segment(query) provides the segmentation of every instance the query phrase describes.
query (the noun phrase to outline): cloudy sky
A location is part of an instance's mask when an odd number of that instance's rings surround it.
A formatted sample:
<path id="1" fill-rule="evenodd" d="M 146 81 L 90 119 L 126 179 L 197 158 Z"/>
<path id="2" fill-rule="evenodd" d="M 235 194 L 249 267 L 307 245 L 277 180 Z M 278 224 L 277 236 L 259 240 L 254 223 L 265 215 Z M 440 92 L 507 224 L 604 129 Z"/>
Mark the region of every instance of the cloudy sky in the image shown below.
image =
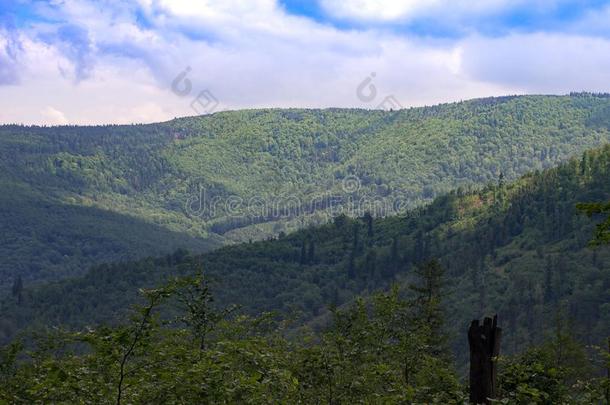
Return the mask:
<path id="1" fill-rule="evenodd" d="M 231 109 L 263 107 L 356 107 L 419 106 L 486 96 L 531 93 L 560 94 L 576 91 L 610 92 L 610 0 L 224 0 L 0 0 L 0 123 L 67 124 L 155 122 L 182 116 Z"/>

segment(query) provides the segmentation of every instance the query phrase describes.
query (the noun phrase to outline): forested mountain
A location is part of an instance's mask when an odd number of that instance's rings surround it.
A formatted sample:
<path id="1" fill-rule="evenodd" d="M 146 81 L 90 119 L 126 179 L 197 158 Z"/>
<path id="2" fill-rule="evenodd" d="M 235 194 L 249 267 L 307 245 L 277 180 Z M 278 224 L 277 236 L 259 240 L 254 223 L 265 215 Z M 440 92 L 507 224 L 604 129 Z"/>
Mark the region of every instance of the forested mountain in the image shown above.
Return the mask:
<path id="1" fill-rule="evenodd" d="M 483 99 L 451 104 L 386 112 L 348 109 L 306 110 L 255 110 L 226 112 L 150 125 L 84 127 L 28 127 L 12 125 L 0 126 L 0 226 L 2 230 L 0 249 L 0 289 L 6 290 L 15 277 L 21 276 L 26 285 L 37 281 L 57 279 L 83 272 L 92 264 L 161 254 L 181 246 L 199 252 L 229 241 L 245 241 L 292 231 L 308 224 L 322 224 L 355 201 L 370 201 L 383 207 L 372 214 L 387 215 L 421 204 L 451 189 L 496 181 L 502 176 L 506 182 L 532 170 L 544 169 L 610 140 L 610 98 L 603 95 L 575 94 L 568 96 L 526 96 Z M 358 216 L 364 213 L 352 211 L 348 214 Z"/>
<path id="2" fill-rule="evenodd" d="M 472 319 L 485 314 L 498 313 L 504 327 L 503 351 L 510 353 L 542 341 L 560 320 L 570 322 L 573 335 L 586 344 L 598 344 L 610 334 L 610 250 L 606 245 L 593 249 L 588 245 L 598 218 L 590 218 L 576 211 L 577 202 L 610 201 L 610 145 L 590 151 L 555 168 L 528 174 L 512 182 L 496 181 L 478 190 L 457 190 L 436 198 L 431 204 L 402 215 L 376 219 L 368 215 L 354 219 L 341 215 L 326 225 L 310 228 L 269 240 L 230 246 L 202 255 L 191 255 L 182 250 L 161 258 L 95 267 L 84 276 L 35 288 L 25 288 L 2 302 L 0 334 L 5 339 L 26 326 L 35 328 L 59 324 L 72 327 L 115 322 L 136 299 L 138 287 L 153 287 L 173 276 L 192 274 L 200 269 L 215 282 L 212 286 L 218 305 L 240 304 L 246 313 L 257 314 L 266 311 L 277 311 L 284 316 L 295 317 L 298 326 L 306 324 L 314 328 L 324 323 L 329 305 L 341 306 L 352 301 L 356 295 L 365 295 L 396 283 L 403 286 L 412 282 L 416 264 L 437 257 L 445 271 L 446 296 L 442 298 L 448 315 L 448 330 L 459 331 Z M 453 335 L 454 347 L 464 347 L 463 335 Z"/>

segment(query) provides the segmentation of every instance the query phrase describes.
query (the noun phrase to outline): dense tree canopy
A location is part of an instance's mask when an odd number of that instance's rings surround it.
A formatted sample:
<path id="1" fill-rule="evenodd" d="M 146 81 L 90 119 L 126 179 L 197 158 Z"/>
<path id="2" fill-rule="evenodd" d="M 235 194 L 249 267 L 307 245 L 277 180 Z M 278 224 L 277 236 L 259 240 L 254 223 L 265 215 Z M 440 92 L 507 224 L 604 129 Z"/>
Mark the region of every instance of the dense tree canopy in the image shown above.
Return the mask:
<path id="1" fill-rule="evenodd" d="M 232 111 L 150 125 L 75 127 L 46 127 L 0 126 L 0 225 L 3 231 L 0 237 L 0 287 L 8 291 L 16 274 L 22 275 L 25 284 L 82 273 L 89 265 L 167 253 L 181 246 L 199 252 L 216 246 L 223 241 L 244 241 L 286 233 L 308 224 L 322 224 L 341 212 L 360 217 L 368 210 L 376 217 L 416 206 L 453 189 L 485 184 L 501 177 L 508 182 L 529 171 L 547 168 L 608 140 L 610 99 L 602 95 L 575 94 L 561 97 L 535 96 L 493 98 L 389 112 L 349 109 L 306 110 L 301 109 Z"/>
<path id="2" fill-rule="evenodd" d="M 607 144 L 565 161 L 571 153 L 608 141 L 608 97 L 578 94 L 567 97 L 520 97 L 483 100 L 395 112 L 351 110 L 259 110 L 223 113 L 147 126 L 33 128 L 0 126 L 2 253 L 0 296 L 0 403 L 462 403 L 468 397 L 462 379 L 467 359 L 466 330 L 470 320 L 497 313 L 503 328 L 498 402 L 505 403 L 597 403 L 609 392 L 609 380 L 598 376 L 610 359 L 605 347 L 610 331 L 610 249 L 608 242 L 610 187 L 610 148 Z M 280 215 L 262 211 L 253 216 L 240 204 L 223 205 L 214 211 L 194 212 L 202 190 L 214 198 L 258 196 L 263 203 L 280 194 L 297 197 Z M 409 211 L 377 213 L 371 205 L 350 211 L 354 198 L 373 197 L 380 203 L 407 201 Z M 322 202 L 304 211 L 302 202 L 325 193 L 337 194 L 336 205 Z M 201 253 L 228 240 L 260 239 Z M 108 262 L 88 269 L 89 263 Z"/>
<path id="3" fill-rule="evenodd" d="M 477 191 L 458 191 L 439 197 L 428 206 L 411 211 L 406 215 L 377 219 L 337 217 L 326 225 L 308 228 L 276 239 L 225 247 L 201 256 L 182 251 L 159 258 L 97 266 L 81 277 L 37 287 L 24 284 L 21 305 L 10 295 L 1 301 L 0 335 L 6 339 L 27 326 L 58 325 L 77 327 L 92 324 L 116 322 L 129 304 L 136 301 L 136 287 L 150 288 L 172 276 L 193 274 L 202 267 L 216 286 L 217 305 L 239 304 L 244 312 L 251 315 L 273 310 L 296 319 L 295 329 L 305 324 L 317 329 L 329 317 L 328 306 L 350 303 L 356 295 L 365 295 L 398 281 L 405 285 L 413 284 L 423 275 L 432 280 L 437 271 L 428 271 L 422 263 L 437 257 L 447 280 L 446 303 L 452 308 L 447 317 L 448 329 L 457 330 L 474 318 L 497 311 L 506 326 L 505 352 L 516 352 L 543 339 L 545 335 L 531 332 L 553 330 L 553 313 L 563 309 L 569 319 L 578 320 L 573 328 L 575 338 L 586 344 L 598 344 L 610 334 L 609 302 L 610 252 L 606 245 L 592 250 L 588 245 L 597 222 L 577 212 L 576 203 L 610 199 L 610 145 L 586 153 L 583 158 L 571 160 L 557 168 L 527 175 L 513 182 L 493 183 Z M 464 337 L 453 335 L 448 342 L 454 349 L 462 345 Z M 437 303 L 429 300 L 425 307 L 433 316 Z"/>

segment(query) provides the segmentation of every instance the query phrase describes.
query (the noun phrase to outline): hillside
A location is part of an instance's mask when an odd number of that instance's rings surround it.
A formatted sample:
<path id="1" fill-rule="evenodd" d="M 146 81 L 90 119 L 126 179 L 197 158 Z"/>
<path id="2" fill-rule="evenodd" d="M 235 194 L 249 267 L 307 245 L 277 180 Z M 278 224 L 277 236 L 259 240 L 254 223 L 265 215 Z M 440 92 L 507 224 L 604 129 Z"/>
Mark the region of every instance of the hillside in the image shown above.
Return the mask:
<path id="1" fill-rule="evenodd" d="M 480 185 L 497 180 L 501 174 L 509 181 L 529 171 L 547 168 L 610 139 L 610 98 L 602 95 L 576 94 L 569 96 L 530 96 L 495 98 L 389 112 L 345 109 L 309 110 L 255 110 L 226 112 L 150 125 L 84 127 L 42 127 L 0 126 L 0 183 L 3 189 L 0 205 L 2 235 L 0 273 L 0 289 L 6 289 L 18 273 L 27 283 L 54 280 L 80 273 L 93 264 L 162 254 L 181 246 L 199 252 L 232 241 L 245 241 L 293 231 L 309 224 L 321 224 L 361 200 L 382 208 L 371 210 L 378 215 L 388 215 L 429 202 L 434 197 L 461 186 Z M 350 209 L 347 214 L 358 217 L 364 211 Z"/>
<path id="2" fill-rule="evenodd" d="M 610 248 L 591 249 L 588 245 L 596 221 L 576 212 L 575 205 L 579 202 L 610 200 L 610 146 L 606 145 L 567 162 L 556 168 L 529 174 L 512 182 L 498 181 L 474 191 L 460 189 L 436 198 L 430 205 L 410 211 L 406 214 L 382 219 L 337 217 L 330 223 L 270 240 L 230 246 L 199 256 L 180 251 L 162 258 L 96 267 L 81 277 L 36 288 L 26 288 L 20 306 L 14 298 L 5 299 L 1 307 L 0 336 L 9 337 L 22 327 L 59 324 L 75 327 L 102 322 L 115 322 L 136 299 L 137 287 L 157 285 L 170 276 L 191 273 L 202 266 L 215 283 L 213 287 L 219 305 L 240 304 L 245 312 L 255 314 L 265 311 L 279 311 L 315 328 L 324 319 L 328 306 L 349 303 L 355 295 L 368 293 L 396 282 L 404 286 L 411 281 L 414 264 L 429 258 L 439 258 L 446 271 L 447 295 L 445 299 L 450 330 L 462 330 L 472 318 L 498 312 L 505 329 L 503 350 L 514 352 L 542 340 L 557 321 L 555 313 L 573 321 L 572 333 L 586 344 L 598 343 L 610 334 L 610 321 L 608 308 L 610 285 Z"/>
<path id="3" fill-rule="evenodd" d="M 218 238 L 199 238 L 171 230 L 151 222 L 127 215 L 91 206 L 64 203 L 41 193 L 12 184 L 4 187 L 0 199 L 0 220 L 2 224 L 2 233 L 0 237 L 0 244 L 3 254 L 0 274 L 5 285 L 12 282 L 17 275 L 24 275 L 29 282 L 28 274 L 39 280 L 50 280 L 80 274 L 92 263 L 140 258 L 155 252 L 159 254 L 173 251 L 179 248 L 186 248 L 195 251 L 204 251 L 221 244 Z"/>

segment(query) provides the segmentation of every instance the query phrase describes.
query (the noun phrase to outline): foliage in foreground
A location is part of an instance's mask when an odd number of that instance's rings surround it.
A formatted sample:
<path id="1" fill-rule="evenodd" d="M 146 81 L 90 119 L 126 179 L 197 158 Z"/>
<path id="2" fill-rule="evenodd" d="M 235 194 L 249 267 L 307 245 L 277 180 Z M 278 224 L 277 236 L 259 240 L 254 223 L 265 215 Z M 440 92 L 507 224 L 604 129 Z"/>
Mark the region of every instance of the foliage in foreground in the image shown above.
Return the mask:
<path id="1" fill-rule="evenodd" d="M 236 315 L 230 310 L 218 311 L 211 306 L 211 296 L 201 277 L 176 279 L 161 288 L 142 291 L 146 304 L 136 310 L 130 322 L 114 327 L 103 327 L 77 332 L 56 331 L 38 338 L 33 349 L 26 352 L 17 342 L 0 350 L 0 404 L 21 403 L 311 403 L 345 404 L 360 403 L 465 403 L 467 397 L 464 386 L 460 382 L 439 336 L 444 336 L 439 289 L 425 287 L 438 284 L 434 271 L 423 271 L 420 283 L 411 289 L 416 295 L 407 297 L 397 285 L 387 293 L 377 293 L 366 300 L 358 298 L 352 306 L 333 310 L 332 320 L 323 332 L 315 335 L 306 333 L 295 339 L 285 338 L 285 323 L 278 321 L 270 313 L 255 317 Z M 515 358 L 503 360 L 501 380 L 502 394 L 501 403 L 593 403 L 602 399 L 605 380 L 591 377 L 591 369 L 583 349 L 559 332 L 556 338 Z M 174 318 L 160 316 L 161 305 L 173 306 L 178 316 Z M 430 263 L 425 268 L 433 269 L 438 264 Z"/>

